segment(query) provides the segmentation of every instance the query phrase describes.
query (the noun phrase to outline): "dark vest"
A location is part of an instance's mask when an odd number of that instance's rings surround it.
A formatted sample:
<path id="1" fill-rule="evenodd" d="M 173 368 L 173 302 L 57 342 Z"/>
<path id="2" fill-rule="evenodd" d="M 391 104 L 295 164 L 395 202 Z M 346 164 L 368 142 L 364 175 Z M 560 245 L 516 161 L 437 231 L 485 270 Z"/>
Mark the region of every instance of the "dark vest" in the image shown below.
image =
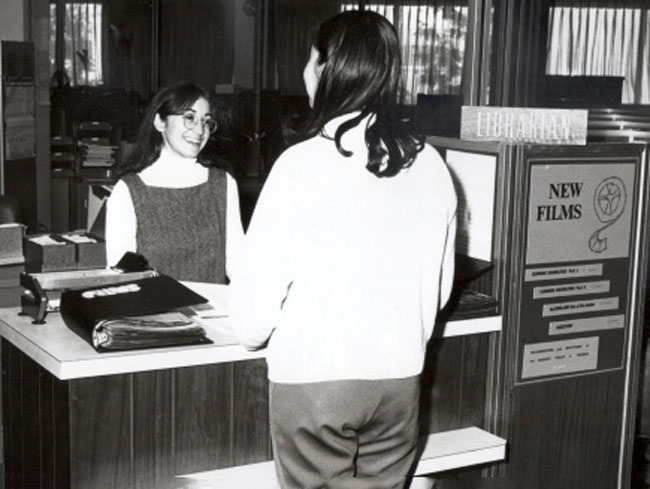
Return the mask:
<path id="1" fill-rule="evenodd" d="M 138 253 L 144 256 L 155 270 L 179 280 L 219 283 L 226 283 L 225 259 L 226 237 L 226 204 L 227 200 L 226 175 L 223 170 L 211 168 L 207 182 L 196 186 L 185 188 L 169 188 L 148 186 L 135 174 L 127 174 L 123 178 L 129 189 L 134 206 L 137 220 L 136 240 Z"/>

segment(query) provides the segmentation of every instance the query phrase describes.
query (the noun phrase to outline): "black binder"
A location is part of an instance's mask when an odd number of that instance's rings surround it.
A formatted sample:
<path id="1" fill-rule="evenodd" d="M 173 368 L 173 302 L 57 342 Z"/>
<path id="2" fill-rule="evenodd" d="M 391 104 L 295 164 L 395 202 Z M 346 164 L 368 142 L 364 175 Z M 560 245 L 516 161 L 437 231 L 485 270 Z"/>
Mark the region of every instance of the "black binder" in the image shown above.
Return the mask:
<path id="1" fill-rule="evenodd" d="M 208 302 L 205 298 L 191 290 L 171 277 L 164 275 L 157 276 L 96 287 L 63 291 L 61 295 L 60 310 L 65 324 L 72 330 L 87 341 L 98 351 L 112 351 L 206 343 L 212 343 L 207 337 L 203 327 L 177 309 Z"/>

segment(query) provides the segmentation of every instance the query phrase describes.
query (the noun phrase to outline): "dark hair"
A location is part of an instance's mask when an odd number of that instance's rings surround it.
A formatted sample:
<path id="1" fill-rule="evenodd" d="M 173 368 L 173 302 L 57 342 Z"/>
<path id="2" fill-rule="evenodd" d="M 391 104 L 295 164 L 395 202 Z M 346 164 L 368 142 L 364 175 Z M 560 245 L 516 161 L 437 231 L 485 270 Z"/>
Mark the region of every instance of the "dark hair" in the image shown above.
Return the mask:
<path id="1" fill-rule="evenodd" d="M 335 117 L 359 110 L 359 115 L 341 124 L 334 135 L 337 150 L 344 156 L 352 155 L 340 144 L 343 134 L 357 125 L 369 115 L 374 113 L 374 118 L 365 131 L 366 144 L 369 150 L 367 169 L 378 176 L 394 176 L 402 169 L 411 165 L 416 155 L 423 147 L 422 140 L 411 133 L 406 122 L 399 118 L 397 98 L 400 83 L 401 57 L 397 33 L 391 23 L 384 17 L 372 11 L 346 11 L 332 17 L 321 24 L 313 45 L 319 54 L 318 62 L 322 69 L 310 113 L 300 124 L 288 129 L 298 138 L 305 139 L 321 133 L 326 123 Z"/>
<path id="2" fill-rule="evenodd" d="M 202 87 L 192 82 L 179 82 L 162 89 L 156 94 L 147 107 L 139 128 L 136 144 L 130 154 L 121 164 L 117 172 L 119 176 L 132 172 L 138 172 L 146 168 L 158 159 L 164 143 L 162 136 L 154 127 L 154 120 L 157 113 L 164 120 L 170 115 L 180 114 L 192 107 L 197 100 L 204 98 L 212 107 L 210 94 Z M 206 166 L 207 162 L 199 155 L 198 161 Z"/>

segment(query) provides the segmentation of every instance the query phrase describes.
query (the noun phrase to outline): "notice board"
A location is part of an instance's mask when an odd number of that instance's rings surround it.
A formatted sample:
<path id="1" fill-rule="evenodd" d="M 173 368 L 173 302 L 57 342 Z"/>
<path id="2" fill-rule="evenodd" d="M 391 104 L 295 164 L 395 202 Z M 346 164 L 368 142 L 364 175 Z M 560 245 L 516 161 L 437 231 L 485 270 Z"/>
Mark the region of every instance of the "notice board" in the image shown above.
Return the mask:
<path id="1" fill-rule="evenodd" d="M 520 236 L 524 241 L 518 276 L 519 285 L 517 347 L 518 366 L 516 383 L 536 382 L 569 376 L 590 374 L 624 368 L 631 314 L 630 309 L 634 286 L 635 270 L 633 266 L 634 249 L 638 233 L 637 227 L 640 161 L 639 157 L 594 156 L 590 157 L 565 155 L 551 152 L 524 158 L 526 197 L 521 217 L 522 228 Z"/>

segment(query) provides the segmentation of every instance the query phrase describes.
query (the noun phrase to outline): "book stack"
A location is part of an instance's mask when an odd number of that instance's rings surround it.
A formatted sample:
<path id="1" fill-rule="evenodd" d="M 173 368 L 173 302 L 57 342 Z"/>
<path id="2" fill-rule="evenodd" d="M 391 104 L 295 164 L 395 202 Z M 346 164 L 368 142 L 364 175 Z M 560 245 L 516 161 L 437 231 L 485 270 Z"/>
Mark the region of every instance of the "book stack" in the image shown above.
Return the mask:
<path id="1" fill-rule="evenodd" d="M 81 166 L 94 168 L 99 167 L 112 167 L 115 163 L 115 156 L 117 148 L 115 145 L 111 145 L 108 138 L 96 137 L 90 137 L 86 138 L 82 138 L 79 142 L 79 149 L 81 156 Z"/>
<path id="2" fill-rule="evenodd" d="M 101 121 L 84 121 L 77 124 L 75 128 L 75 136 L 77 143 L 77 152 L 79 175 L 85 181 L 112 181 L 115 166 L 119 158 L 119 149 L 117 144 L 120 139 L 119 135 L 120 131 L 107 122 Z"/>
<path id="3" fill-rule="evenodd" d="M 494 297 L 477 291 L 465 289 L 455 291 L 446 307 L 441 312 L 441 317 L 445 317 L 446 320 L 459 320 L 492 316 L 498 314 L 498 302 Z"/>

